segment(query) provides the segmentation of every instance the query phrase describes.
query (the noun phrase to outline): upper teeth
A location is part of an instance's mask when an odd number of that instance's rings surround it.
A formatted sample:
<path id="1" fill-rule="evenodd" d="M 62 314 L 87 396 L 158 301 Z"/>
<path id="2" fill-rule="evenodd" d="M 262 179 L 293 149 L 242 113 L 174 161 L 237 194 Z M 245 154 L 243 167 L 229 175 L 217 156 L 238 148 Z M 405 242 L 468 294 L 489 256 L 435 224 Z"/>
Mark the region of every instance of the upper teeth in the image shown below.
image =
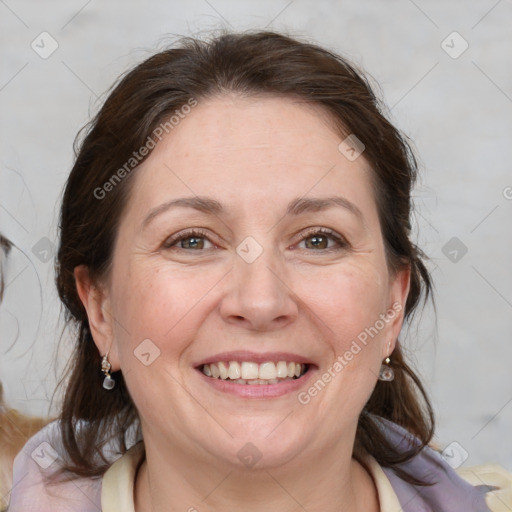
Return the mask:
<path id="1" fill-rule="evenodd" d="M 272 362 L 267 362 L 259 364 L 255 362 L 243 362 L 231 361 L 227 363 L 221 361 L 217 363 L 212 363 L 203 365 L 202 370 L 205 375 L 215 378 L 236 380 L 240 379 L 247 380 L 258 379 L 267 380 L 271 380 L 279 378 L 289 378 L 298 377 L 302 375 L 306 369 L 306 365 L 293 362 L 280 361 L 276 363 Z"/>

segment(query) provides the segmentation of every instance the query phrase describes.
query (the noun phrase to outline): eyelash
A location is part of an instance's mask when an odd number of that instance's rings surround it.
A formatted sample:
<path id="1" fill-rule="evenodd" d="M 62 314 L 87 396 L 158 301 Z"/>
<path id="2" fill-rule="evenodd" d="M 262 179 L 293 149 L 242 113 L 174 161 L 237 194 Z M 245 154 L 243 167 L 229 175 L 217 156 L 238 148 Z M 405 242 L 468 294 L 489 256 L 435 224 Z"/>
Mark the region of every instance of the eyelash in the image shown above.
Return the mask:
<path id="1" fill-rule="evenodd" d="M 325 249 L 320 249 L 314 252 L 330 252 L 350 248 L 349 243 L 344 238 L 328 228 L 311 228 L 304 233 L 298 243 L 300 243 L 307 239 L 317 235 L 322 235 L 327 236 L 336 242 L 339 247 L 332 247 Z M 189 238 L 205 238 L 211 242 L 206 232 L 199 228 L 193 228 L 176 235 L 169 237 L 164 243 L 162 247 L 165 249 L 172 249 L 174 245 Z M 189 249 L 181 248 L 178 250 L 189 251 Z M 194 249 L 190 249 L 190 251 L 194 251 Z"/>

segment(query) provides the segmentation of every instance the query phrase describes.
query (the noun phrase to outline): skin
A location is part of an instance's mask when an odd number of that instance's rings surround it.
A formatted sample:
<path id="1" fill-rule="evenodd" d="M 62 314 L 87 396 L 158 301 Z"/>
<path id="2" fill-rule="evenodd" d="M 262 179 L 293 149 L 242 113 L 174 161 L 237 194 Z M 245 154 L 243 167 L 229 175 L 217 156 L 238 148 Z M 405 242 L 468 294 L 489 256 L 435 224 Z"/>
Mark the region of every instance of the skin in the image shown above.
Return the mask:
<path id="1" fill-rule="evenodd" d="M 77 267 L 75 274 L 80 296 L 87 310 L 94 340 L 102 356 L 108 351 L 113 370 L 121 369 L 141 418 L 147 456 L 136 477 L 135 504 L 137 512 L 155 510 L 296 510 L 300 506 L 309 511 L 378 511 L 377 493 L 370 475 L 351 457 L 358 416 L 374 388 L 381 363 L 393 351 L 403 320 L 400 312 L 305 406 L 297 401 L 297 391 L 273 398 L 243 398 L 214 389 L 195 367 L 199 361 L 224 351 L 247 350 L 258 353 L 283 351 L 299 354 L 314 363 L 306 383 L 297 390 L 306 391 L 349 347 L 360 332 L 372 325 L 397 302 L 404 305 L 409 287 L 409 271 L 389 273 L 371 180 L 372 172 L 363 155 L 351 162 L 337 149 L 342 139 L 319 108 L 291 99 L 226 95 L 201 102 L 163 139 L 136 172 L 133 192 L 120 224 L 110 276 L 99 284 L 90 281 L 85 267 Z M 286 215 L 287 204 L 295 198 L 322 198 L 335 195 L 344 197 L 361 211 L 361 218 L 342 206 L 298 215 Z M 207 195 L 223 204 L 225 211 L 214 215 L 183 206 L 158 214 L 143 229 L 143 221 L 153 209 L 175 198 Z M 255 239 L 264 252 L 249 264 L 235 250 L 248 235 Z M 144 339 L 150 339 L 161 353 L 147 367 L 133 353 Z M 191 227 L 202 228 L 207 237 L 164 245 L 170 236 Z M 249 442 L 263 455 L 254 467 L 247 467 L 236 453 Z M 318 240 L 307 229 L 330 228 L 349 243 L 342 246 L 330 238 Z"/>

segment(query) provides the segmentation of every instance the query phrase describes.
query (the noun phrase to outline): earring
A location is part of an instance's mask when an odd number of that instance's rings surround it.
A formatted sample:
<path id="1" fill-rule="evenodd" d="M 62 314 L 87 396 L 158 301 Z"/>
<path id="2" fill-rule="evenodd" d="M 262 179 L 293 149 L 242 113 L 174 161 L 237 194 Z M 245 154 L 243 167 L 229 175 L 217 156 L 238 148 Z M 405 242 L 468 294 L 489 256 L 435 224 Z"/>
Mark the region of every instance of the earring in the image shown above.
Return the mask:
<path id="1" fill-rule="evenodd" d="M 379 373 L 378 379 L 382 381 L 388 381 L 386 382 L 393 381 L 394 379 L 394 373 L 393 369 L 389 366 L 390 362 L 390 358 L 388 356 L 382 364 Z"/>
<path id="2" fill-rule="evenodd" d="M 115 380 L 111 377 L 110 373 L 111 365 L 108 359 L 108 352 L 102 357 L 101 370 L 105 376 L 103 383 L 103 388 L 107 390 L 112 390 L 115 385 Z"/>

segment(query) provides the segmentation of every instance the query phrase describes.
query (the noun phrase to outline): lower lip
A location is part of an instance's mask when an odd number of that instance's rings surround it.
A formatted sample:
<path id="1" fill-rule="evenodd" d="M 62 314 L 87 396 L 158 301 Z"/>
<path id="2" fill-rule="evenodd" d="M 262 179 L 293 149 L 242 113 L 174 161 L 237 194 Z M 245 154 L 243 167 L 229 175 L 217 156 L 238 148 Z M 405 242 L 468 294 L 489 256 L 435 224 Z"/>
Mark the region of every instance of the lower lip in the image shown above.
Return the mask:
<path id="1" fill-rule="evenodd" d="M 291 380 L 287 380 L 274 384 L 237 384 L 228 380 L 224 380 L 217 378 L 207 377 L 201 370 L 197 370 L 200 375 L 206 383 L 221 392 L 245 398 L 274 398 L 283 396 L 292 393 L 296 393 L 307 384 L 315 370 L 310 367 L 304 375 L 297 379 Z"/>

